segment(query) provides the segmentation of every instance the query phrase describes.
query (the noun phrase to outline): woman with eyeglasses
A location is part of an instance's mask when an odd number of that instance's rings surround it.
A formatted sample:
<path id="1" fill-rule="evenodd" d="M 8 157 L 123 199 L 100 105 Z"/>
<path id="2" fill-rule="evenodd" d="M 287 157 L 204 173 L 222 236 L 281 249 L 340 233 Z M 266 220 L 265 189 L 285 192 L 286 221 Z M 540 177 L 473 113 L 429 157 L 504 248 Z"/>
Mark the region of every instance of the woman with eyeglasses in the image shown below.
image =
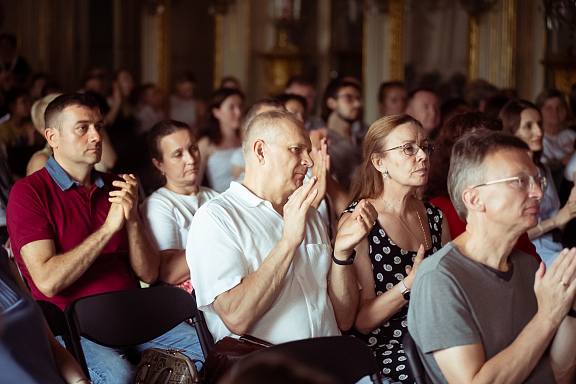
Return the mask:
<path id="1" fill-rule="evenodd" d="M 434 253 L 450 240 L 450 234 L 446 220 L 439 209 L 416 198 L 413 193 L 428 182 L 430 146 L 420 123 L 409 115 L 394 115 L 379 119 L 370 128 L 364 140 L 363 160 L 352 188 L 353 202 L 341 218 L 340 224 L 350 215 L 359 200 L 368 199 L 378 211 L 378 217 L 368 237 L 357 246 L 354 265 L 361 288 L 359 308 L 351 334 L 365 341 L 375 352 L 384 375 L 401 382 L 414 382 L 409 376 L 401 343 L 407 328 L 407 312 L 410 293 L 419 265 L 424 258 Z"/>
<path id="2" fill-rule="evenodd" d="M 502 109 L 499 115 L 503 123 L 503 131 L 521 139 L 530 147 L 530 154 L 534 162 L 539 167 L 540 176 L 547 178 L 547 188 L 540 202 L 539 224 L 528 231 L 528 235 L 536 247 L 537 252 L 548 268 L 563 247 L 561 241 L 561 232 L 569 221 L 576 217 L 576 190 L 573 188 L 567 203 L 562 208 L 549 168 L 540 161 L 543 148 L 542 116 L 537 106 L 526 100 L 515 99 L 508 102 Z"/>

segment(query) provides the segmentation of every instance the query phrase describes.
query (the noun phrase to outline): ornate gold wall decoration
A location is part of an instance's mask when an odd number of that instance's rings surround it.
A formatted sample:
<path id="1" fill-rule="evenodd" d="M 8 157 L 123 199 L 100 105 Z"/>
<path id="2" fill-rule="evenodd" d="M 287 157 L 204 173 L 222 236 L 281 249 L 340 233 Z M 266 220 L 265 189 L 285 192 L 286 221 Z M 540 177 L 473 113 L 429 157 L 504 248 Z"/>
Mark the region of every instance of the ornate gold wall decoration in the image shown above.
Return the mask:
<path id="1" fill-rule="evenodd" d="M 503 0 L 502 44 L 501 65 L 501 71 L 502 75 L 501 82 L 501 86 L 513 88 L 515 87 L 515 62 L 516 40 L 516 0 Z"/>
<path id="2" fill-rule="evenodd" d="M 390 41 L 390 50 L 391 54 L 390 59 L 390 80 L 404 81 L 404 53 L 403 49 L 404 37 L 404 13 L 405 7 L 404 0 L 390 0 L 389 6 L 391 26 Z"/>
<path id="3" fill-rule="evenodd" d="M 224 24 L 224 15 L 220 13 L 215 13 L 215 32 L 214 63 L 214 89 L 218 89 L 220 85 L 223 67 L 223 46 Z"/>
<path id="4" fill-rule="evenodd" d="M 479 51 L 479 23 L 478 16 L 470 16 L 469 19 L 469 67 L 468 76 L 469 80 L 476 80 L 478 77 Z"/>

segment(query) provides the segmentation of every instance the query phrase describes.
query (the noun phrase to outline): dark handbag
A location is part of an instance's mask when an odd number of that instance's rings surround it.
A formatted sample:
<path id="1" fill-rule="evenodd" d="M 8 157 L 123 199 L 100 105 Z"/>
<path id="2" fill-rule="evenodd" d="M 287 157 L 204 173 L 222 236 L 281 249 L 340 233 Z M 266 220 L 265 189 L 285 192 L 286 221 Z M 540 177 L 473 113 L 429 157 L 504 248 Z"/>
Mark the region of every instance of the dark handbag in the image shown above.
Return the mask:
<path id="1" fill-rule="evenodd" d="M 196 384 L 201 382 L 199 376 L 198 372 L 194 363 L 201 360 L 193 360 L 188 357 L 177 350 L 165 350 L 157 348 L 150 348 L 143 351 L 141 360 L 136 369 L 133 380 L 133 384 Z"/>
<path id="2" fill-rule="evenodd" d="M 216 343 L 209 352 L 200 371 L 200 375 L 203 379 L 205 384 L 212 384 L 217 383 L 220 378 L 240 359 L 254 352 L 273 346 L 273 344 L 249 335 L 243 335 L 238 339 L 230 337 L 225 337 Z"/>

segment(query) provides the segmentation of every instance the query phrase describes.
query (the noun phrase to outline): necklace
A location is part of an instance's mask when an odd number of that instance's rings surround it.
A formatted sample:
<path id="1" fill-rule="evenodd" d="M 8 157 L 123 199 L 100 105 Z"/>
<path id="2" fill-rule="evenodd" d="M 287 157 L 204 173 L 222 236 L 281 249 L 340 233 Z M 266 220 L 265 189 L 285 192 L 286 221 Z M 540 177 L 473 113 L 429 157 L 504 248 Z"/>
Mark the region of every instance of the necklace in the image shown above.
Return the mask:
<path id="1" fill-rule="evenodd" d="M 415 239 L 419 241 L 406 225 L 400 217 L 389 203 L 383 199 L 382 199 L 388 206 L 391 211 L 395 214 L 398 219 L 402 224 L 410 235 Z M 416 211 L 425 241 L 425 250 L 428 250 L 428 244 L 426 235 L 422 222 L 421 218 L 417 209 L 414 211 Z"/>

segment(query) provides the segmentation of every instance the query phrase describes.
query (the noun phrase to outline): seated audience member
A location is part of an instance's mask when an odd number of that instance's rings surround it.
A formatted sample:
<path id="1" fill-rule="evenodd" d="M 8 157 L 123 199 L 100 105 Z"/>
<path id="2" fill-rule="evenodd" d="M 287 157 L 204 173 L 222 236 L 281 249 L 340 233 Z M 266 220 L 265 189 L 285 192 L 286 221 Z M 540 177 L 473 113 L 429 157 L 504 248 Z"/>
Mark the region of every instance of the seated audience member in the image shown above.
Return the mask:
<path id="1" fill-rule="evenodd" d="M 489 99 L 500 93 L 497 87 L 482 79 L 478 79 L 467 84 L 464 90 L 464 95 L 466 100 L 470 106 L 474 111 L 486 112 L 486 104 Z"/>
<path id="2" fill-rule="evenodd" d="M 430 148 L 420 123 L 409 115 L 392 115 L 378 120 L 370 127 L 364 142 L 364 159 L 352 189 L 353 202 L 342 216 L 341 223 L 348 219 L 360 199 L 367 199 L 376 209 L 378 216 L 369 233 L 356 248 L 356 258 L 354 264 L 361 289 L 359 307 L 352 334 L 367 343 L 375 352 L 382 372 L 396 381 L 411 383 L 406 367 L 404 354 L 401 342 L 405 332 L 410 290 L 420 263 L 424 257 L 431 255 L 452 239 L 446 221 L 439 209 L 414 197 L 414 191 L 428 182 Z"/>
<path id="3" fill-rule="evenodd" d="M 166 120 L 153 126 L 148 135 L 148 142 L 154 165 L 161 173 L 165 181 L 164 186 L 151 194 L 142 204 L 142 211 L 145 224 L 160 255 L 159 280 L 168 285 L 178 285 L 191 293 L 193 289 L 190 282 L 190 273 L 186 260 L 185 251 L 189 228 L 193 220 L 194 215 L 201 205 L 218 195 L 216 191 L 206 187 L 199 186 L 197 178 L 201 160 L 197 143 L 191 129 L 187 124 L 172 120 Z"/>
<path id="4" fill-rule="evenodd" d="M 280 100 L 288 112 L 295 114 L 301 121 L 306 122 L 308 117 L 307 112 L 307 103 L 305 98 L 299 95 L 295 94 L 282 94 L 276 97 Z"/>
<path id="5" fill-rule="evenodd" d="M 465 134 L 454 146 L 449 177 L 450 195 L 461 219 L 467 221 L 466 231 L 434 255 L 421 263 L 413 287 L 408 317 L 408 326 L 426 370 L 433 383 L 555 383 L 572 383 L 576 359 L 576 319 L 572 317 L 576 287 L 576 249 L 563 250 L 547 271 L 543 262 L 539 266 L 533 257 L 512 248 L 519 236 L 538 224 L 538 203 L 546 189 L 546 179 L 539 176 L 538 169 L 528 154 L 529 147 L 519 138 L 497 132 L 478 131 Z"/>
<path id="6" fill-rule="evenodd" d="M 159 257 L 149 239 L 138 212 L 138 185 L 133 175 L 117 176 L 96 171 L 92 168 L 101 158 L 101 141 L 99 132 L 103 127 L 103 122 L 95 100 L 83 94 L 72 93 L 59 96 L 48 105 L 45 114 L 47 140 L 54 152 L 44 168 L 15 184 L 12 190 L 7 212 L 8 228 L 15 257 L 35 299 L 50 301 L 62 309 L 74 299 L 99 293 L 138 288 L 135 277 L 147 283 L 155 282 L 158 274 Z M 92 377 L 96 382 L 125 383 L 130 380 L 133 367 L 124 356 L 126 351 L 104 347 L 82 338 L 82 345 Z M 153 346 L 185 349 L 188 356 L 201 359 L 202 355 L 194 328 L 183 323 L 159 338 L 134 348 L 136 353 Z"/>
<path id="7" fill-rule="evenodd" d="M 559 163 L 565 165 L 571 155 L 574 151 L 574 144 L 576 137 L 576 132 L 567 128 L 565 124 L 567 116 L 567 106 L 564 95 L 559 91 L 555 89 L 548 89 L 541 92 L 538 96 L 535 104 L 542 113 L 542 128 L 544 132 L 542 161 L 545 163 Z"/>
<path id="8" fill-rule="evenodd" d="M 205 108 L 204 103 L 194 98 L 194 94 L 196 83 L 196 77 L 194 73 L 190 71 L 186 71 L 176 79 L 176 94 L 170 97 L 170 111 L 169 115 L 170 119 L 183 122 L 189 125 L 193 130 L 197 132 L 198 124 L 202 119 Z"/>
<path id="9" fill-rule="evenodd" d="M 7 160 L 15 181 L 26 176 L 26 167 L 29 160 L 36 151 L 43 147 L 43 137 L 35 130 L 34 126 L 30 120 L 31 105 L 31 101 L 27 90 L 23 88 L 11 88 L 6 95 L 6 100 L 10 113 L 10 119 L 0 124 L 0 140 L 6 151 L 5 156 Z"/>
<path id="10" fill-rule="evenodd" d="M 24 87 L 29 85 L 29 82 L 32 71 L 26 59 L 18 55 L 17 46 L 17 37 L 14 35 L 5 33 L 0 36 L 0 73 L 9 73 L 13 79 L 15 85 Z"/>
<path id="11" fill-rule="evenodd" d="M 240 90 L 231 88 L 221 88 L 213 93 L 207 106 L 199 145 L 201 156 L 200 181 L 206 174 L 209 186 L 217 191 L 222 192 L 226 190 L 234 179 L 232 156 L 240 148 L 242 140 L 240 134 L 244 109 L 244 96 Z"/>
<path id="12" fill-rule="evenodd" d="M 136 116 L 139 122 L 139 128 L 138 133 L 142 135 L 146 134 L 151 128 L 155 124 L 165 119 L 164 104 L 164 98 L 161 91 L 153 84 L 143 84 L 138 91 L 138 108 L 136 114 Z"/>
<path id="13" fill-rule="evenodd" d="M 273 110 L 286 110 L 283 102 L 275 98 L 265 98 L 267 99 L 262 99 L 253 103 L 246 113 L 243 126 L 244 130 L 248 126 L 252 119 L 261 113 Z M 245 162 L 242 147 L 238 147 L 231 156 L 230 162 L 232 163 L 232 167 L 234 178 L 234 180 L 239 179 L 245 170 Z"/>
<path id="14" fill-rule="evenodd" d="M 330 143 L 328 150 L 330 157 L 330 170 L 344 190 L 349 190 L 356 170 L 362 161 L 362 144 L 366 131 L 362 129 L 362 124 L 354 124 L 360 118 L 360 110 L 362 103 L 360 86 L 355 82 L 342 79 L 335 79 L 328 84 L 323 97 L 322 112 L 322 119 L 326 122 L 328 143 Z"/>
<path id="15" fill-rule="evenodd" d="M 463 114 L 457 115 L 448 120 L 442 127 L 437 138 L 435 149 L 431 156 L 430 163 L 430 175 L 426 195 L 426 199 L 435 206 L 441 209 L 448 222 L 452 239 L 456 238 L 466 230 L 466 222 L 462 221 L 458 215 L 450 198 L 447 185 L 448 179 L 448 174 L 450 166 L 452 149 L 457 139 L 465 133 L 472 131 L 479 130 L 502 131 L 502 122 L 498 119 L 490 118 L 487 114 L 480 112 L 470 112 Z M 539 262 L 540 260 L 535 247 L 530 240 L 527 233 L 523 233 L 519 238 L 515 248 L 534 256 Z"/>
<path id="16" fill-rule="evenodd" d="M 399 81 L 393 81 L 389 82 L 385 82 L 381 83 L 378 94 L 379 110 L 380 117 L 383 117 L 391 115 L 404 114 L 407 100 L 407 93 L 404 86 L 404 83 Z"/>
<path id="17" fill-rule="evenodd" d="M 11 270 L 7 252 L 3 248 L 0 252 L 0 357 L 2 364 L 0 371 L 0 383 L 33 383 L 60 384 L 89 383 L 80 367 L 69 352 L 54 337 L 44 319 L 41 309 L 30 296 L 17 271 L 14 275 Z"/>
<path id="18" fill-rule="evenodd" d="M 413 117 L 421 123 L 426 135 L 427 139 L 431 139 L 434 131 L 439 127 L 441 118 L 440 107 L 440 102 L 436 94 L 431 90 L 424 88 L 419 88 L 409 93 L 407 101 L 406 112 L 409 115 Z"/>
<path id="19" fill-rule="evenodd" d="M 31 117 L 34 127 L 43 138 L 45 137 L 45 132 L 44 113 L 48 104 L 61 94 L 50 94 L 34 102 L 31 109 Z M 47 161 L 52 154 L 52 149 L 46 141 L 44 148 L 34 153 L 27 164 L 26 173 L 27 176 L 45 167 Z"/>
<path id="20" fill-rule="evenodd" d="M 569 221 L 576 217 L 576 189 L 574 189 L 568 202 L 561 208 L 559 197 L 553 182 L 550 169 L 544 164 L 540 160 L 543 151 L 541 121 L 541 115 L 537 107 L 528 101 L 519 99 L 513 99 L 504 106 L 500 113 L 500 117 L 503 123 L 503 131 L 519 138 L 527 144 L 530 149 L 529 154 L 538 169 L 540 176 L 544 176 L 550 182 L 539 203 L 540 207 L 537 226 L 528 230 L 528 234 L 535 246 L 538 253 L 548 268 L 554 259 L 562 249 L 561 232 Z"/>
<path id="21" fill-rule="evenodd" d="M 34 102 L 38 100 L 43 97 L 42 93 L 44 88 L 49 81 L 51 77 L 46 73 L 41 72 L 37 73 L 32 77 L 30 89 L 30 96 L 32 101 Z"/>
<path id="22" fill-rule="evenodd" d="M 447 121 L 453 116 L 459 114 L 468 112 L 472 111 L 465 99 L 461 98 L 451 98 L 442 103 L 440 109 L 441 118 L 441 122 L 439 130 L 441 130 L 442 125 Z"/>
<path id="23" fill-rule="evenodd" d="M 280 343 L 305 338 L 338 335 L 352 326 L 358 302 L 358 285 L 352 265 L 354 247 L 365 237 L 377 216 L 370 202 L 361 201 L 348 220 L 341 224 L 332 257 L 326 230 L 318 213 L 311 205 L 318 193 L 315 178 L 303 185 L 306 170 L 313 165 L 310 157 L 311 145 L 305 126 L 291 114 L 283 111 L 269 111 L 256 116 L 249 125 L 243 141 L 243 147 L 246 160 L 246 174 L 242 185 L 234 182 L 228 190 L 201 207 L 196 214 L 190 230 L 186 253 L 199 308 L 205 312 L 208 326 L 216 342 L 226 336 L 249 334 L 272 343 Z"/>
<path id="24" fill-rule="evenodd" d="M 305 122 L 306 129 L 310 131 L 325 127 L 325 122 L 320 118 L 314 116 L 316 105 L 316 91 L 312 82 L 304 76 L 293 76 L 287 81 L 285 88 L 285 94 L 297 95 L 303 97 L 306 101 L 306 115 L 308 118 Z"/>

